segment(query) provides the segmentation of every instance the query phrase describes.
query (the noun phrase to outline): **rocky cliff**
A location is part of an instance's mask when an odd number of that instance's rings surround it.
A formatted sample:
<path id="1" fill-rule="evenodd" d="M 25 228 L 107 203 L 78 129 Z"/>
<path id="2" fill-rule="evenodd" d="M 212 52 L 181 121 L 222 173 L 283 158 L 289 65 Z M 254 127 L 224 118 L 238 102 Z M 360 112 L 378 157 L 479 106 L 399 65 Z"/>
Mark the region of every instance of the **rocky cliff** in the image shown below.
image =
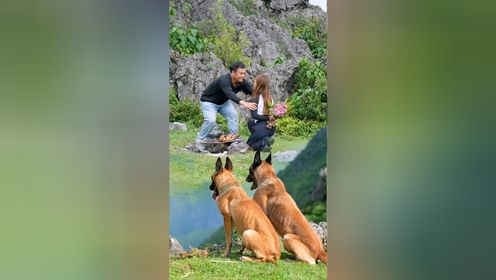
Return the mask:
<path id="1" fill-rule="evenodd" d="M 327 21 L 327 14 L 319 7 L 310 5 L 307 0 L 252 0 L 254 13 L 246 16 L 232 4 L 234 0 L 224 0 L 222 4 L 222 15 L 239 32 L 246 34 L 250 44 L 243 51 L 244 55 L 251 59 L 251 64 L 248 69 L 248 78 L 252 80 L 257 74 L 264 73 L 270 77 L 271 93 L 277 101 L 285 101 L 292 92 L 293 76 L 298 68 L 298 61 L 303 58 L 314 59 L 306 42 L 291 35 L 287 24 L 285 29 L 281 23 L 286 23 L 295 18 L 320 18 L 324 29 Z M 217 58 L 211 48 L 207 51 L 190 56 L 182 56 L 178 51 L 170 50 L 170 86 L 175 88 L 179 100 L 199 100 L 201 93 L 212 80 L 228 71 L 219 58 Z M 212 9 L 216 7 L 217 1 L 207 0 L 171 0 L 170 5 L 176 9 L 176 14 L 171 20 L 188 21 L 194 23 L 200 23 L 216 18 Z"/>

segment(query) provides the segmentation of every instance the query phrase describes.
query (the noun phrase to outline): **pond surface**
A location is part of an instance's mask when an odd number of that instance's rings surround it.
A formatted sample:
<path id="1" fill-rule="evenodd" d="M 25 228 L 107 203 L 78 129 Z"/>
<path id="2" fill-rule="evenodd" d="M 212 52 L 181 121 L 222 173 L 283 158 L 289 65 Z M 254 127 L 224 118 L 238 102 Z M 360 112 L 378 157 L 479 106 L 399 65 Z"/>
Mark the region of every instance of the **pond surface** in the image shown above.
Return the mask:
<path id="1" fill-rule="evenodd" d="M 190 194 L 182 194 L 174 193 L 174 186 L 170 186 L 169 202 L 170 218 L 170 235 L 174 236 L 181 244 L 185 250 L 189 250 L 189 246 L 193 247 L 197 247 L 210 238 L 213 233 L 223 226 L 223 218 L 219 211 L 215 202 L 211 196 L 213 192 L 209 190 L 210 180 L 198 187 L 198 189 Z M 287 166 L 288 162 L 274 162 L 274 166 L 277 172 L 283 169 Z M 255 191 L 249 190 L 251 183 L 242 182 L 244 189 L 251 198 Z"/>

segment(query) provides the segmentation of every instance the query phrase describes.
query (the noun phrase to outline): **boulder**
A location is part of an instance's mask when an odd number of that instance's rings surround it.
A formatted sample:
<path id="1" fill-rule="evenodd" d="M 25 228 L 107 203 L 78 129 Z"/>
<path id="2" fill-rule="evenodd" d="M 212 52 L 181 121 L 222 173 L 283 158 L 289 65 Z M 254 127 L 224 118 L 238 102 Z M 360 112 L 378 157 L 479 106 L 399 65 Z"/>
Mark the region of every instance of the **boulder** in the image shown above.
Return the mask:
<path id="1" fill-rule="evenodd" d="M 321 222 L 318 224 L 317 224 L 313 222 L 309 222 L 310 224 L 310 225 L 317 234 L 321 240 L 323 244 L 325 250 L 327 250 L 327 222 Z"/>
<path id="2" fill-rule="evenodd" d="M 268 0 L 265 2 L 269 2 L 268 6 L 272 11 L 277 12 L 290 10 L 307 7 L 309 6 L 309 0 Z"/>
<path id="3" fill-rule="evenodd" d="M 185 148 L 189 151 L 198 153 L 213 154 L 217 155 L 221 154 L 223 155 L 228 154 L 230 155 L 238 153 L 246 153 L 249 147 L 244 141 L 240 140 L 234 142 L 228 143 L 208 143 L 208 141 L 213 141 L 216 139 L 209 138 L 204 142 L 197 142 L 188 144 Z"/>
<path id="4" fill-rule="evenodd" d="M 180 243 L 177 239 L 171 236 L 169 236 L 169 256 L 172 257 L 177 257 L 181 254 L 182 254 L 186 253 L 184 249 Z"/>
<path id="5" fill-rule="evenodd" d="M 294 17 L 305 18 L 309 18 L 316 17 L 325 19 L 324 22 L 328 21 L 327 20 L 327 13 L 317 6 L 309 5 L 309 6 L 298 9 L 287 10 L 281 11 L 278 13 L 273 15 L 275 18 L 284 20 L 285 18 Z"/>
<path id="6" fill-rule="evenodd" d="M 220 76 L 228 73 L 228 71 L 223 65 L 221 61 L 212 53 L 198 53 L 188 57 L 183 57 L 177 51 L 172 51 L 170 56 L 171 60 L 170 67 L 170 83 L 176 90 L 177 97 L 181 101 L 186 100 L 199 101 L 201 94 L 208 84 Z"/>
<path id="7" fill-rule="evenodd" d="M 292 59 L 300 59 L 304 57 L 312 58 L 310 50 L 304 41 L 297 38 L 293 38 L 288 32 L 278 25 L 261 16 L 252 15 L 241 20 L 239 26 L 239 30 L 243 31 L 252 43 L 251 49 L 246 50 L 246 55 L 252 59 L 253 65 L 257 68 L 270 69 L 278 57 L 282 57 L 284 61 Z"/>
<path id="8" fill-rule="evenodd" d="M 242 153 L 243 154 L 247 152 L 249 148 L 249 147 L 244 141 L 240 141 L 238 142 L 234 142 L 228 147 L 227 151 L 229 155 L 238 153 Z"/>
<path id="9" fill-rule="evenodd" d="M 273 68 L 270 69 L 265 72 L 270 78 L 270 85 L 271 93 L 274 99 L 274 102 L 280 102 L 284 101 L 288 98 L 291 93 L 290 91 L 293 87 L 294 81 L 294 75 L 298 69 L 298 61 L 296 58 L 290 60 L 283 64 L 277 65 Z"/>
<path id="10" fill-rule="evenodd" d="M 177 122 L 172 122 L 174 123 L 169 123 L 169 130 L 172 131 L 187 131 L 187 125 L 183 123 Z"/>

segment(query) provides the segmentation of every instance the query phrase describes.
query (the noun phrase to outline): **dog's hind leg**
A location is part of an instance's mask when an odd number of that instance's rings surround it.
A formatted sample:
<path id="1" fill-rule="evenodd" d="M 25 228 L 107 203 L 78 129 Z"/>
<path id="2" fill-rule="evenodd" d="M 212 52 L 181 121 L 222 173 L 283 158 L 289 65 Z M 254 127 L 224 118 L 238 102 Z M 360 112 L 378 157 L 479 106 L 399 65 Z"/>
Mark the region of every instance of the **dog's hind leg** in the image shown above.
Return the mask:
<path id="1" fill-rule="evenodd" d="M 310 251 L 306 245 L 301 242 L 299 237 L 297 235 L 293 234 L 288 234 L 284 235 L 283 240 L 284 248 L 289 252 L 295 255 L 300 260 L 310 264 L 316 264 L 316 259 L 312 256 Z"/>
<path id="2" fill-rule="evenodd" d="M 246 261 L 258 261 L 265 262 L 267 258 L 267 248 L 263 247 L 268 245 L 266 243 L 263 238 L 257 231 L 250 229 L 243 231 L 243 235 L 242 246 L 249 250 L 253 252 L 257 258 L 250 258 L 250 260 L 246 259 L 244 260 Z"/>

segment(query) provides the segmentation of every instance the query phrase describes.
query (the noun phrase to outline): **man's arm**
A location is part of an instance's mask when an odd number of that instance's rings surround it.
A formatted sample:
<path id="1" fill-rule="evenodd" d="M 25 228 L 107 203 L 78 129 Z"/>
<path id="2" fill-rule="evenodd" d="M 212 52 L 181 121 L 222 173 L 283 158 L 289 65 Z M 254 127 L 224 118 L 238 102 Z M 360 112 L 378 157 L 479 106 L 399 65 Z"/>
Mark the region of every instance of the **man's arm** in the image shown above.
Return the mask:
<path id="1" fill-rule="evenodd" d="M 240 103 L 241 99 L 235 94 L 231 87 L 231 83 L 230 79 L 221 78 L 219 81 L 219 84 L 221 89 L 226 96 L 227 97 L 234 102 L 241 105 Z"/>
<path id="2" fill-rule="evenodd" d="M 243 107 L 248 109 L 251 110 L 255 110 L 257 106 L 257 104 L 255 103 L 247 102 L 238 97 L 234 92 L 231 87 L 231 81 L 228 79 L 222 79 L 218 82 L 220 83 L 220 88 L 229 99 Z"/>
<path id="3" fill-rule="evenodd" d="M 252 111 L 257 109 L 257 104 L 255 103 L 249 102 L 243 101 L 245 100 L 240 100 L 239 105 Z"/>

